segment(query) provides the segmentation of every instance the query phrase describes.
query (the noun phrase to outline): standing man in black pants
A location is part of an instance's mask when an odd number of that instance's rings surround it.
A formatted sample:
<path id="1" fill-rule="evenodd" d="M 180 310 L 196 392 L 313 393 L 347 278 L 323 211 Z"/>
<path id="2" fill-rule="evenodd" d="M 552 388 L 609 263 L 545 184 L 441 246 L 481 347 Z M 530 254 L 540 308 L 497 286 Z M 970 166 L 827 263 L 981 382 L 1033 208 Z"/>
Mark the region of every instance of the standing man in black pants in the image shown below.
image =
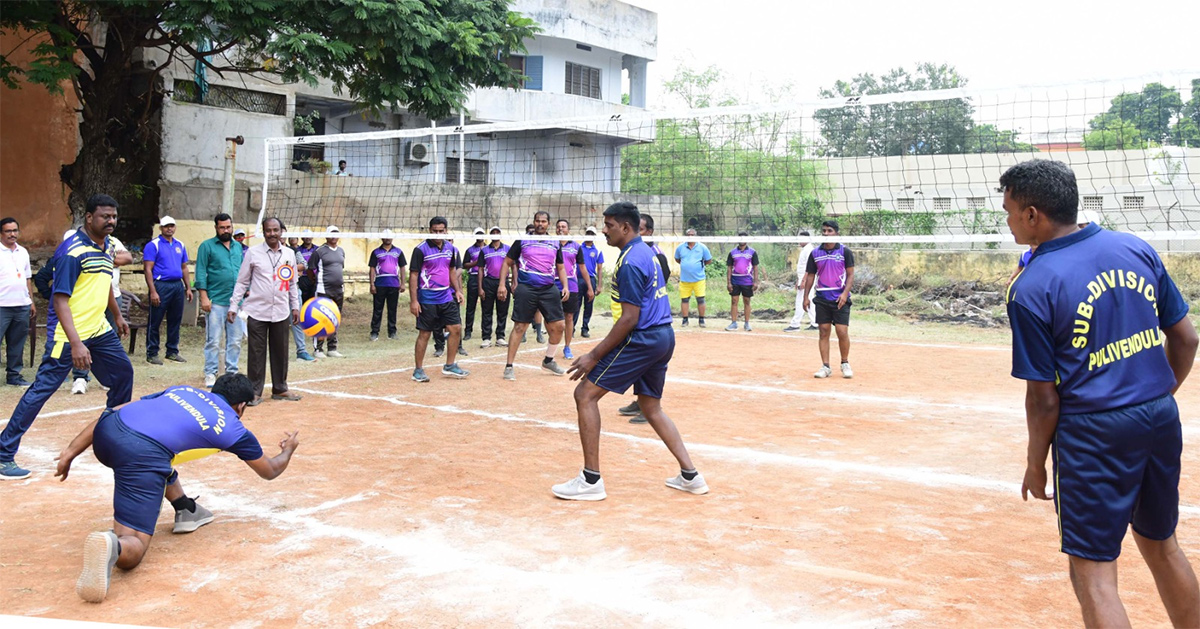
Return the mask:
<path id="1" fill-rule="evenodd" d="M 400 281 L 404 276 L 407 263 L 406 257 L 400 249 L 393 246 L 392 231 L 384 229 L 381 246 L 372 251 L 368 262 L 370 290 L 373 297 L 373 312 L 370 327 L 370 341 L 378 340 L 385 304 L 388 312 L 388 339 L 395 339 L 397 332 L 396 314 L 398 305 L 398 295 L 405 290 L 405 282 Z"/>
<path id="2" fill-rule="evenodd" d="M 497 291 L 502 282 L 510 293 L 513 289 L 513 277 L 515 270 L 510 267 L 507 277 L 501 278 L 500 275 L 509 247 L 498 240 L 502 230 L 497 225 L 490 228 L 491 242 L 484 246 L 480 254 L 482 273 L 482 310 L 481 321 L 482 339 L 481 348 L 492 347 L 492 318 L 494 313 L 496 317 L 495 346 L 507 347 L 508 343 L 505 334 L 509 305 L 509 301 L 497 299 Z"/>
<path id="3" fill-rule="evenodd" d="M 603 286 L 603 274 L 604 258 L 603 254 L 597 246 L 595 241 L 585 240 L 582 244 L 581 255 L 584 260 L 595 296 L 599 296 Z M 590 337 L 590 323 L 593 312 L 594 299 L 584 299 L 581 335 L 584 339 Z M 594 227 L 590 226 L 585 229 L 586 236 L 594 236 L 598 233 Z"/>
<path id="4" fill-rule="evenodd" d="M 473 231 L 477 238 L 474 244 L 468 248 L 463 255 L 463 269 L 467 270 L 468 276 L 466 284 L 466 317 L 464 329 L 463 341 L 471 339 L 473 330 L 476 306 L 479 300 L 480 281 L 479 276 L 479 267 L 481 260 L 481 253 L 485 245 L 484 237 L 485 233 L 480 226 Z"/>

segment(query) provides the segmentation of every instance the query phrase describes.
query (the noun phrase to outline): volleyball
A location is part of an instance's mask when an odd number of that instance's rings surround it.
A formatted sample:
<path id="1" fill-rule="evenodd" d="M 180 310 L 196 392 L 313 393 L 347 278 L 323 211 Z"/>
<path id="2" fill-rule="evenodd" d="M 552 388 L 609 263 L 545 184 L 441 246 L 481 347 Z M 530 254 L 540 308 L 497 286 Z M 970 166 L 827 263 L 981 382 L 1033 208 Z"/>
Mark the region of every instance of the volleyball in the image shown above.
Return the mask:
<path id="1" fill-rule="evenodd" d="M 319 296 L 308 300 L 302 305 L 300 326 L 305 335 L 312 337 L 323 338 L 335 333 L 340 323 L 340 312 L 336 303 L 328 297 Z"/>

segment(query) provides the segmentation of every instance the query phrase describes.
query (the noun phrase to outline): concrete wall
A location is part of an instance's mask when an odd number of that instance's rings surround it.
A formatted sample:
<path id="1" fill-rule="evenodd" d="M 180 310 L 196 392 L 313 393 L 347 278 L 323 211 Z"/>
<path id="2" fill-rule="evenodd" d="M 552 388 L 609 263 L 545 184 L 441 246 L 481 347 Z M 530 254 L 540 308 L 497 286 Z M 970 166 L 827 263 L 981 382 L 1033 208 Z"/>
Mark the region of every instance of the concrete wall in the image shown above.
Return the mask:
<path id="1" fill-rule="evenodd" d="M 543 28 L 543 37 L 552 37 L 575 41 L 651 60 L 657 59 L 657 13 L 622 2 L 607 0 L 514 0 L 510 5 L 512 10 L 531 18 Z"/>
<path id="2" fill-rule="evenodd" d="M 67 200 L 70 191 L 61 181 L 59 174 L 62 165 L 74 162 L 79 146 L 77 114 L 78 103 L 70 83 L 62 83 L 63 93 L 52 96 L 46 88 L 21 81 L 16 91 L 0 85 L 0 197 L 2 204 L 0 215 L 16 217 L 21 229 L 20 242 L 27 245 L 58 243 L 66 229 L 72 224 Z M 26 65 L 30 59 L 29 50 L 43 41 L 38 37 L 20 44 L 30 34 L 18 31 L 0 34 L 0 50 L 11 51 L 9 61 L 20 66 Z"/>
<path id="3" fill-rule="evenodd" d="M 565 94 L 566 63 L 571 62 L 601 70 L 601 101 L 620 104 L 623 91 L 622 78 L 623 55 L 617 51 L 595 46 L 589 51 L 580 50 L 576 46 L 578 40 L 560 39 L 553 37 L 540 36 L 526 41 L 528 55 L 543 55 L 543 74 L 542 91 L 550 93 Z"/>

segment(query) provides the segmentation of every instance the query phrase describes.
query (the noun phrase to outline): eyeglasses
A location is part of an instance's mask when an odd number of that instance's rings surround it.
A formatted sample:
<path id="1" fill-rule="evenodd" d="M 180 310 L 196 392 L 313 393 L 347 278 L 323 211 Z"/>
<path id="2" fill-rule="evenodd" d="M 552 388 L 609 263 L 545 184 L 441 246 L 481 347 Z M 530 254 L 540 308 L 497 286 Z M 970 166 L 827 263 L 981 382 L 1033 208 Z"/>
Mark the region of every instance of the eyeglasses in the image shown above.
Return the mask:
<path id="1" fill-rule="evenodd" d="M 5 229 L 4 228 L 3 233 L 8 234 L 15 234 L 20 232 L 19 228 L 14 228 L 12 229 Z"/>

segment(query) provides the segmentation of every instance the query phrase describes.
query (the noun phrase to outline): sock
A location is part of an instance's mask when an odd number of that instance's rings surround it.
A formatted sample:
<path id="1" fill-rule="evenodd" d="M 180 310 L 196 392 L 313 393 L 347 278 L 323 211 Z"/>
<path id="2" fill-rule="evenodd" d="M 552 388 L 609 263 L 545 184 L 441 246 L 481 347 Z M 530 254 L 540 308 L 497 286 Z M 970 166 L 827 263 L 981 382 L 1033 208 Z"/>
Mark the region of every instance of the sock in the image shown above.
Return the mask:
<path id="1" fill-rule="evenodd" d="M 513 364 L 511 363 L 506 363 L 506 368 L 512 368 L 513 366 Z"/>
<path id="2" fill-rule="evenodd" d="M 532 326 L 535 332 L 541 332 L 542 326 L 541 324 L 535 323 Z"/>
<path id="3" fill-rule="evenodd" d="M 601 476 L 599 472 L 593 471 L 583 467 L 582 471 L 586 480 L 588 484 L 594 485 L 600 480 Z"/>
<path id="4" fill-rule="evenodd" d="M 830 368 L 830 365 L 827 363 L 823 363 L 823 366 L 826 368 Z"/>
<path id="5" fill-rule="evenodd" d="M 688 322 L 688 317 L 682 317 L 682 321 L 685 323 Z"/>
<path id="6" fill-rule="evenodd" d="M 555 357 L 557 350 L 557 344 L 548 344 L 545 353 L 545 357 L 552 359 Z"/>
<path id="7" fill-rule="evenodd" d="M 543 365 L 549 364 L 550 363 L 554 361 L 554 358 L 551 356 L 545 356 L 543 359 Z"/>
<path id="8" fill-rule="evenodd" d="M 705 320 L 705 318 L 701 316 L 702 317 L 698 317 L 698 319 L 700 322 L 704 322 Z"/>
<path id="9" fill-rule="evenodd" d="M 691 481 L 695 479 L 698 473 L 695 469 L 687 470 L 681 469 L 681 476 L 687 481 Z"/>
<path id="10" fill-rule="evenodd" d="M 119 559 L 119 555 L 120 556 L 122 548 L 122 547 L 120 542 L 118 538 L 117 547 L 117 553 Z"/>
<path id="11" fill-rule="evenodd" d="M 194 499 L 188 497 L 185 495 L 177 499 L 171 501 L 172 506 L 177 512 L 182 511 L 195 512 L 196 506 Z"/>

